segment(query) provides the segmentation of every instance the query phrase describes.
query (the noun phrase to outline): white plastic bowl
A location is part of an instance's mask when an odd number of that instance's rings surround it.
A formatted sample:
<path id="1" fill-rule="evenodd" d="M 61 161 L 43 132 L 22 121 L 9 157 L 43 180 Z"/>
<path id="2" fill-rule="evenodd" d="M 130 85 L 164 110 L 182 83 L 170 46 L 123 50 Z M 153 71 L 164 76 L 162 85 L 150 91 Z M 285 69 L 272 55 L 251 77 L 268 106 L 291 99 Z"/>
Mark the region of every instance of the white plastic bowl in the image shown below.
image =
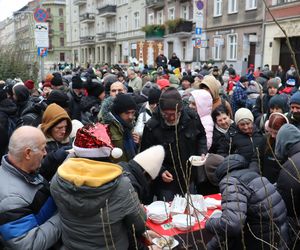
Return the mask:
<path id="1" fill-rule="evenodd" d="M 179 215 L 174 215 L 172 218 L 172 225 L 178 229 L 184 231 L 191 229 L 195 224 L 196 220 L 195 217 L 185 214 L 177 214 Z"/>

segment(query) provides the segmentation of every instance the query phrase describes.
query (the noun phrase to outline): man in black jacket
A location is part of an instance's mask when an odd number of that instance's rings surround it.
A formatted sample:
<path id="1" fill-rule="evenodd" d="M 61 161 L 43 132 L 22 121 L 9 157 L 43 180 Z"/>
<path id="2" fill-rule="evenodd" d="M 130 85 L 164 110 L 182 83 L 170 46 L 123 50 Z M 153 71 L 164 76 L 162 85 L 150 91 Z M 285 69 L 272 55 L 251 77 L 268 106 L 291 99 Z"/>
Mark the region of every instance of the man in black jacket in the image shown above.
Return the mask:
<path id="1" fill-rule="evenodd" d="M 69 111 L 70 117 L 72 120 L 75 119 L 81 121 L 81 111 L 80 104 L 81 98 L 83 95 L 83 90 L 84 92 L 83 86 L 83 82 L 80 76 L 76 75 L 72 77 L 71 89 L 68 93 L 69 101 Z"/>
<path id="2" fill-rule="evenodd" d="M 176 68 L 180 68 L 181 66 L 181 62 L 179 58 L 177 57 L 176 53 L 173 53 L 171 58 L 168 63 L 171 67 L 175 69 Z"/>
<path id="3" fill-rule="evenodd" d="M 156 179 L 156 196 L 161 200 L 172 201 L 175 194 L 185 194 L 188 188 L 191 192 L 195 192 L 196 172 L 195 168 L 191 169 L 187 162 L 191 155 L 199 155 L 206 154 L 207 151 L 205 130 L 197 114 L 193 111 L 189 109 L 184 109 L 181 97 L 177 89 L 170 87 L 160 96 L 159 107 L 154 113 L 151 119 L 146 123 L 143 134 L 141 145 L 141 151 L 146 149 L 154 145 L 163 145 L 166 154 L 162 169 L 159 175 Z"/>

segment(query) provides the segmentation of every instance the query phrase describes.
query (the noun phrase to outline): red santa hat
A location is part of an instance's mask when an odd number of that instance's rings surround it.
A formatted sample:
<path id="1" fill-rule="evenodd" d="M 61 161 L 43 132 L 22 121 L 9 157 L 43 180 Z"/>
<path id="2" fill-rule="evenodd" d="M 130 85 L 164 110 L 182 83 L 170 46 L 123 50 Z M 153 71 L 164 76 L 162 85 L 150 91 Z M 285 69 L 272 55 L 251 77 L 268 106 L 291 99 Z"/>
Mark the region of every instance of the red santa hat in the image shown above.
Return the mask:
<path id="1" fill-rule="evenodd" d="M 86 158 L 102 158 L 111 156 L 116 159 L 121 157 L 123 153 L 120 148 L 114 148 L 109 137 L 108 130 L 107 126 L 99 123 L 94 124 L 88 124 L 77 130 L 76 137 L 73 144 L 73 148 L 75 152 L 76 156 Z"/>

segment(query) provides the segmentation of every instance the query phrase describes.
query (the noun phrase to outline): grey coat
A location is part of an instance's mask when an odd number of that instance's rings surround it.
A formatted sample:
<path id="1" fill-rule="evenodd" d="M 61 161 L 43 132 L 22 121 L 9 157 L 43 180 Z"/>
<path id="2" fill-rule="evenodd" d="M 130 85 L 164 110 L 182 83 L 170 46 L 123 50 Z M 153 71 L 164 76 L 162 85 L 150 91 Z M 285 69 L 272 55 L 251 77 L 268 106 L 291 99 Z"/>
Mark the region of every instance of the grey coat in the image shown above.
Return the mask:
<path id="1" fill-rule="evenodd" d="M 126 250 L 129 245 L 128 232 L 134 226 L 137 237 L 141 235 L 145 230 L 145 216 L 144 212 L 141 208 L 136 194 L 128 178 L 123 176 L 120 176 L 112 181 L 99 187 L 94 187 L 82 186 L 78 187 L 62 178 L 57 173 L 53 178 L 51 184 L 51 192 L 55 200 L 59 210 L 63 226 L 62 240 L 66 249 L 72 250 L 93 249 L 102 250 L 107 249 Z"/>
<path id="2" fill-rule="evenodd" d="M 268 180 L 252 170 L 248 169 L 248 164 L 241 155 L 229 155 L 215 172 L 220 183 L 219 185 L 222 196 L 222 216 L 218 218 L 210 218 L 206 223 L 206 228 L 216 235 L 208 244 L 208 249 L 220 249 L 219 242 L 224 242 L 226 237 L 229 249 L 242 249 L 242 240 L 247 249 L 262 249 L 262 245 L 261 241 L 256 240 L 252 233 L 257 237 L 262 239 L 271 244 L 280 248 L 281 239 L 287 240 L 286 208 L 283 200 L 272 184 Z M 264 244 L 265 249 L 268 247 Z"/>

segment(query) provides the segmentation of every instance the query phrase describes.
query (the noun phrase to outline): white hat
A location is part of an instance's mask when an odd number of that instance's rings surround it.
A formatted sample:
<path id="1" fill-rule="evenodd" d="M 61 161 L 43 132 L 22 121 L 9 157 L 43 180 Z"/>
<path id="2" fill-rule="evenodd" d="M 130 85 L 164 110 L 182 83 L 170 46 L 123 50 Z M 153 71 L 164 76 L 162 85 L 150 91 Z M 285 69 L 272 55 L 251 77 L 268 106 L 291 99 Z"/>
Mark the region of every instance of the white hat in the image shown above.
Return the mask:
<path id="1" fill-rule="evenodd" d="M 152 179 L 155 179 L 158 175 L 160 171 L 165 155 L 165 151 L 163 147 L 164 146 L 158 145 L 157 146 L 153 146 L 138 154 L 132 159 L 137 163 L 150 175 Z"/>
<path id="2" fill-rule="evenodd" d="M 245 108 L 241 108 L 237 110 L 234 117 L 235 124 L 238 124 L 241 120 L 246 119 L 248 119 L 253 122 L 254 120 L 253 114 L 252 113 L 249 109 Z"/>

